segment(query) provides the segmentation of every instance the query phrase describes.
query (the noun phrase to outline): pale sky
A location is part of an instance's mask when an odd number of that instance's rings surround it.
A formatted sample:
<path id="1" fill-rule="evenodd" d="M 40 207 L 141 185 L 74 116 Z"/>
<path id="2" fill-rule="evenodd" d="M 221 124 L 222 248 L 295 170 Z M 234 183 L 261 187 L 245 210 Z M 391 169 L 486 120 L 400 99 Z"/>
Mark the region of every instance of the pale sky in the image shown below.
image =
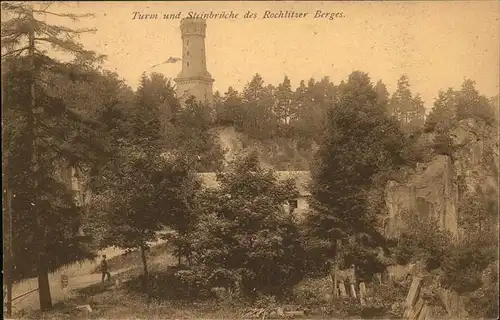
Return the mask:
<path id="1" fill-rule="evenodd" d="M 170 56 L 182 57 L 179 20 L 132 20 L 134 12 L 163 14 L 180 12 L 183 18 L 191 11 L 200 12 L 232 11 L 239 14 L 238 19 L 228 20 L 211 19 L 207 21 L 206 49 L 208 70 L 215 80 L 213 89 L 225 92 L 230 85 L 240 91 L 255 73 L 260 73 L 267 84 L 278 84 L 286 73 L 296 88 L 300 80 L 317 79 L 327 75 L 336 85 L 354 70 L 368 72 L 374 83 L 381 78 L 391 94 L 401 74 L 406 73 L 410 81 L 412 92 L 421 94 L 427 107 L 431 106 L 439 90 L 450 87 L 459 88 L 465 77 L 474 79 L 481 93 L 491 96 L 498 94 L 500 73 L 499 59 L 499 5 L 498 1 L 414 2 L 215 2 L 144 2 L 90 2 L 55 4 L 49 9 L 60 12 L 94 13 L 95 17 L 70 26 L 96 27 L 98 31 L 92 35 L 82 35 L 80 40 L 88 48 L 109 56 L 104 67 L 116 72 L 135 89 L 142 72 L 159 72 L 170 78 L 175 78 L 180 71 L 181 63 L 164 65 L 151 69 L 153 65 L 163 62 Z M 262 19 L 265 10 L 308 12 L 308 17 L 300 19 Z M 344 17 L 332 20 L 312 18 L 318 9 L 324 12 L 343 12 Z M 243 16 L 248 10 L 258 14 L 258 19 L 244 19 Z M 53 22 L 61 22 L 50 17 Z"/>

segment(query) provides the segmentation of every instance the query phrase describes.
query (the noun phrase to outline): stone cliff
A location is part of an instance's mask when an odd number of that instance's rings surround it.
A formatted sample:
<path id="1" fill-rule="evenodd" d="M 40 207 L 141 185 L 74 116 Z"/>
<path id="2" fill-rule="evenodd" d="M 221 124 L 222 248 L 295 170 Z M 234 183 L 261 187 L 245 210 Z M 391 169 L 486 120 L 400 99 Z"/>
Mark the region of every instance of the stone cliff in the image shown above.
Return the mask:
<path id="1" fill-rule="evenodd" d="M 263 166 L 272 168 L 279 171 L 297 171 L 309 170 L 309 164 L 317 147 L 313 144 L 309 146 L 301 146 L 298 141 L 291 139 L 283 138 L 264 141 L 253 139 L 238 131 L 233 127 L 219 127 L 212 130 L 221 147 L 225 152 L 225 162 L 227 163 L 233 160 L 237 157 L 254 151 L 258 152 Z"/>
<path id="2" fill-rule="evenodd" d="M 498 131 L 496 126 L 492 127 L 481 122 L 470 119 L 460 121 L 450 134 L 455 146 L 453 153 L 449 155 L 433 155 L 431 160 L 424 164 L 420 164 L 402 182 L 389 181 L 386 186 L 385 193 L 385 199 L 387 210 L 387 215 L 384 225 L 386 235 L 390 237 L 397 237 L 405 226 L 404 214 L 409 213 L 416 214 L 418 218 L 433 218 L 437 220 L 441 229 L 450 231 L 455 236 L 460 235 L 459 220 L 460 214 L 459 210 L 461 197 L 466 193 L 473 194 L 480 190 L 494 196 L 498 194 L 499 151 L 498 138 Z M 430 140 L 433 136 L 432 132 L 425 138 Z"/>

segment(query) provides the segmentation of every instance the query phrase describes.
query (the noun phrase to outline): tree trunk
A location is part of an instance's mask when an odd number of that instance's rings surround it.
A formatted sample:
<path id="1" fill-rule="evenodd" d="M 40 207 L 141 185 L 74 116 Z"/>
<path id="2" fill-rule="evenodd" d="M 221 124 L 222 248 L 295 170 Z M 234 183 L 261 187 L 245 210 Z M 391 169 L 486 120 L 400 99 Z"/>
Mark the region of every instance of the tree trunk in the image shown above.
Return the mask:
<path id="1" fill-rule="evenodd" d="M 332 261 L 331 272 L 331 276 L 333 285 L 332 292 L 332 297 L 334 301 L 338 296 L 337 274 L 337 268 L 338 270 L 336 258 Z"/>
<path id="2" fill-rule="evenodd" d="M 338 292 L 337 273 L 340 257 L 339 252 L 341 248 L 341 240 L 336 240 L 334 244 L 334 257 L 331 268 L 331 276 L 333 284 L 333 293 L 332 291 L 333 296 L 333 300 L 337 299 L 339 294 Z"/>
<path id="3" fill-rule="evenodd" d="M 149 274 L 147 262 L 146 252 L 146 248 L 143 244 L 140 249 L 141 249 L 141 256 L 143 265 L 144 275 L 143 287 L 145 292 L 146 292 L 148 297 L 148 302 L 150 297 L 149 284 Z"/>
<path id="4" fill-rule="evenodd" d="M 38 173 L 38 157 L 36 147 L 36 135 L 34 114 L 38 113 L 36 109 L 35 72 L 36 74 L 35 57 L 35 45 L 34 22 L 33 11 L 31 11 L 31 15 L 30 28 L 28 36 L 28 53 L 30 60 L 31 73 L 30 86 L 30 107 L 27 114 L 27 128 L 31 134 L 32 144 L 31 154 L 34 174 Z M 40 309 L 43 312 L 52 309 L 52 302 L 49 282 L 47 262 L 45 256 L 45 227 L 44 222 L 38 219 L 38 228 L 42 231 L 38 250 L 37 272 Z M 35 207 L 34 212 L 39 218 L 40 213 L 40 209 Z M 37 193 L 38 184 L 35 179 L 34 189 Z M 37 206 L 36 195 L 34 195 L 35 201 L 34 201 Z"/>
<path id="5" fill-rule="evenodd" d="M 6 283 L 6 297 L 4 294 L 4 298 L 6 302 L 5 307 L 5 312 L 7 317 L 11 317 L 12 313 L 12 297 L 13 269 L 13 265 L 12 230 L 12 219 L 11 200 L 12 192 L 8 187 L 6 181 L 4 186 L 6 193 L 6 197 L 4 197 L 6 204 L 6 208 L 4 215 L 5 219 L 4 230 L 4 248 L 7 251 L 4 257 L 4 271 L 5 273 L 4 280 Z"/>
<path id="6" fill-rule="evenodd" d="M 43 254 L 42 254 L 38 261 L 37 266 L 38 286 L 40 309 L 42 312 L 52 309 L 52 302 L 49 282 L 48 271 L 45 260 Z"/>

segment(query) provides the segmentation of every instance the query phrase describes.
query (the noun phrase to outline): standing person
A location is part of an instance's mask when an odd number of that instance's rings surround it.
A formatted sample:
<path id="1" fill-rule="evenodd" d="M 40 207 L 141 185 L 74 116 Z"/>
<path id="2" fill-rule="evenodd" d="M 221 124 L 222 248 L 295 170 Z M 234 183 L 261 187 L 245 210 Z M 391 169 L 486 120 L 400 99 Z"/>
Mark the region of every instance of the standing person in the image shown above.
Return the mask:
<path id="1" fill-rule="evenodd" d="M 106 255 L 103 255 L 102 258 L 103 258 L 101 262 L 102 281 L 103 285 L 106 277 L 106 275 L 109 282 L 111 280 L 111 276 L 108 270 L 107 262 L 106 259 Z"/>

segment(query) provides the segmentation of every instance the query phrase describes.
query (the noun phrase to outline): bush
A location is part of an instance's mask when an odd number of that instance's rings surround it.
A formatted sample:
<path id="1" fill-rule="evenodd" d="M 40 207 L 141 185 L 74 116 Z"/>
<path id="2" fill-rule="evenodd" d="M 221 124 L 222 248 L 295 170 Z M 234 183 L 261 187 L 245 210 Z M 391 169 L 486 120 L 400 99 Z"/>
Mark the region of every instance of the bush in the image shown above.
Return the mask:
<path id="1" fill-rule="evenodd" d="M 273 171 L 261 167 L 256 153 L 236 160 L 228 171 L 219 173 L 217 177 L 220 187 L 216 190 L 207 192 L 201 197 L 202 203 L 198 223 L 192 234 L 191 245 L 193 249 L 193 262 L 212 271 L 218 270 L 217 281 L 225 281 L 236 276 L 241 279 L 241 287 L 245 293 L 252 295 L 256 293 L 276 295 L 284 295 L 284 288 L 290 288 L 302 279 L 304 253 L 297 224 L 292 213 L 283 210 L 282 204 L 298 196 L 294 181 L 279 181 Z"/>
<path id="2" fill-rule="evenodd" d="M 442 265 L 442 268 L 444 272 L 441 283 L 444 287 L 449 288 L 459 293 L 463 293 L 472 292 L 480 288 L 483 284 L 482 273 L 495 258 L 495 253 L 489 248 L 483 248 L 467 244 L 457 246 L 445 254 Z"/>
<path id="3" fill-rule="evenodd" d="M 452 156 L 456 148 L 453 139 L 447 134 L 437 134 L 434 139 L 432 148 L 436 154 Z"/>
<path id="4" fill-rule="evenodd" d="M 452 237 L 448 232 L 439 229 L 439 224 L 432 219 L 425 219 L 415 214 L 405 214 L 403 218 L 407 223 L 406 228 L 400 237 L 398 244 L 393 252 L 397 263 L 402 265 L 417 261 L 424 261 L 428 271 L 438 268 L 442 263 L 442 258 L 449 250 L 452 244 Z"/>
<path id="5" fill-rule="evenodd" d="M 293 296 L 294 300 L 305 306 L 310 308 L 324 305 L 331 302 L 333 285 L 330 276 L 319 278 L 311 278 L 305 279 L 298 283 L 293 289 Z"/>
<path id="6" fill-rule="evenodd" d="M 408 281 L 401 285 L 390 282 L 380 285 L 375 285 L 370 288 L 367 293 L 367 304 L 362 313 L 364 313 L 363 318 L 371 316 L 380 316 L 382 315 L 386 318 L 402 318 L 404 310 L 404 302 L 409 288 L 410 282 Z"/>
<path id="7" fill-rule="evenodd" d="M 498 275 L 498 261 L 490 265 L 483 273 L 483 279 L 486 280 L 486 284 L 481 288 L 469 296 L 469 300 L 466 306 L 466 308 L 470 315 L 476 318 L 491 319 L 498 319 L 499 313 L 499 303 L 498 298 L 499 294 Z"/>
<path id="8" fill-rule="evenodd" d="M 189 300 L 196 300 L 210 298 L 211 296 L 208 280 L 207 271 L 200 268 L 190 268 L 182 266 L 184 267 L 176 267 L 165 272 L 151 273 L 149 279 L 149 286 L 152 297 L 160 299 Z M 134 279 L 127 284 L 129 288 L 135 291 L 143 293 L 143 277 L 141 276 Z"/>
<path id="9" fill-rule="evenodd" d="M 331 303 L 327 308 L 327 312 L 330 317 L 336 319 L 345 319 L 349 317 L 353 317 L 360 318 L 362 308 L 361 307 L 359 301 L 349 298 L 338 298 Z"/>

